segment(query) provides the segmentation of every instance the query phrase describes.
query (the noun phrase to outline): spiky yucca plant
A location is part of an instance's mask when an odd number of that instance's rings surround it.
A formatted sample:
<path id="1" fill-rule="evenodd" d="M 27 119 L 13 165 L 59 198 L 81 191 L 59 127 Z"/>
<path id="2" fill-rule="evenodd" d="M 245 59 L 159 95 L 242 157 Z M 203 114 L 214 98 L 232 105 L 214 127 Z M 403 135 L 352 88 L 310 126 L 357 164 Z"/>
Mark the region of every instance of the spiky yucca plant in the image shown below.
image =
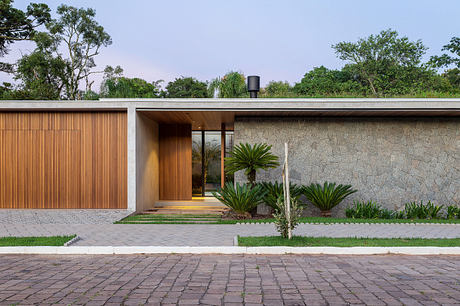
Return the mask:
<path id="1" fill-rule="evenodd" d="M 303 193 L 310 202 L 321 210 L 321 215 L 325 217 L 330 217 L 330 210 L 344 200 L 345 198 L 354 193 L 358 190 L 353 190 L 351 185 L 336 185 L 336 183 L 330 183 L 326 181 L 323 186 L 319 184 L 312 183 L 311 185 L 303 187 Z"/>
<path id="2" fill-rule="evenodd" d="M 277 204 L 279 199 L 283 200 L 284 195 L 283 194 L 283 184 L 278 182 L 262 182 L 260 184 L 267 192 L 264 198 L 264 203 L 272 208 L 276 211 L 280 208 Z M 302 195 L 302 187 L 295 184 L 290 184 L 290 193 L 291 199 L 296 200 Z"/>
<path id="3" fill-rule="evenodd" d="M 243 217 L 250 217 L 251 215 L 249 212 L 262 203 L 264 197 L 266 192 L 260 185 L 252 186 L 245 184 L 240 186 L 237 182 L 234 187 L 233 183 L 227 182 L 224 186 L 220 191 L 212 193 L 217 199 L 225 205 L 233 210 L 234 212 Z"/>
<path id="4" fill-rule="evenodd" d="M 243 144 L 240 143 L 233 148 L 230 157 L 225 158 L 225 169 L 227 173 L 232 174 L 243 169 L 249 183 L 253 186 L 255 185 L 257 170 L 261 169 L 265 170 L 279 166 L 278 157 L 270 152 L 272 146 L 263 143 L 251 145 L 247 143 Z"/>

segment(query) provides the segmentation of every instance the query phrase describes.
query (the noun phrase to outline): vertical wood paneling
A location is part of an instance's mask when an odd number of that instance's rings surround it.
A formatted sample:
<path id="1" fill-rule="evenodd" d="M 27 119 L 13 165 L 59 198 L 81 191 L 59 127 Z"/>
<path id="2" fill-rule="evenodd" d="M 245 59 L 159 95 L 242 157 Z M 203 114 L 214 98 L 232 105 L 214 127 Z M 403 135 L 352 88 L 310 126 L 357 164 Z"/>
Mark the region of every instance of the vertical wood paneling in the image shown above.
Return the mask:
<path id="1" fill-rule="evenodd" d="M 192 200 L 192 152 L 191 125 L 159 125 L 159 137 L 160 189 L 160 200 Z"/>
<path id="2" fill-rule="evenodd" d="M 127 148 L 126 113 L 116 112 L 79 113 L 73 112 L 26 113 L 2 112 L 0 118 L 0 208 L 61 208 L 74 209 L 103 208 L 122 209 L 127 207 Z"/>

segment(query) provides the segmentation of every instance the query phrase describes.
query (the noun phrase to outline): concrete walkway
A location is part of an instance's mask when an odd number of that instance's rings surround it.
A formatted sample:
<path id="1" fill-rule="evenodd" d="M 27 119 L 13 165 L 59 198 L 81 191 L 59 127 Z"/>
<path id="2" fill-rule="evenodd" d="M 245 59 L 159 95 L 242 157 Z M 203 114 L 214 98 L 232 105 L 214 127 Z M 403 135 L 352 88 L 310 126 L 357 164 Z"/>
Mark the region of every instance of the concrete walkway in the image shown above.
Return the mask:
<path id="1" fill-rule="evenodd" d="M 71 224 L 0 224 L 0 236 L 42 236 L 72 234 L 78 234 L 81 238 L 75 245 L 88 246 L 208 246 L 229 246 L 233 244 L 233 237 L 237 235 L 246 236 L 278 235 L 273 224 L 210 225 L 184 225 L 162 224 Z M 302 224 L 295 230 L 294 235 L 314 236 L 319 237 L 323 236 L 334 237 L 375 237 L 386 238 L 400 237 L 411 238 L 415 237 L 426 238 L 460 238 L 460 225 L 422 224 L 418 225 L 404 224 L 336 224 L 326 225 Z"/>

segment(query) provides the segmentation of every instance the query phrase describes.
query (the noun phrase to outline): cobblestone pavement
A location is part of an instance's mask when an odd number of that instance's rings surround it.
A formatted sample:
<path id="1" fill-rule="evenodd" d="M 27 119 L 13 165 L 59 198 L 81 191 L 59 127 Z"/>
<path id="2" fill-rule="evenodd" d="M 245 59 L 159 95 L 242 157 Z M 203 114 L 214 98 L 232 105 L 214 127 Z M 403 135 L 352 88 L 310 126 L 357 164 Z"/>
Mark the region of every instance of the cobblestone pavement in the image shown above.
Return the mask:
<path id="1" fill-rule="evenodd" d="M 126 210 L 116 210 L 112 209 L 102 210 L 74 210 L 52 209 L 40 210 L 32 209 L 28 210 L 16 209 L 0 209 L 0 224 L 111 224 L 131 214 L 133 212 Z"/>
<path id="2" fill-rule="evenodd" d="M 309 256 L 293 255 L 271 256 L 233 255 L 175 255 L 77 256 L 9 255 L 0 257 L 0 305 L 18 304 L 63 305 L 77 304 L 98 305 L 161 305 L 190 305 L 194 304 L 217 305 L 284 305 L 456 305 L 460 304 L 460 256 L 398 256 L 394 255 L 372 256 Z"/>
<path id="3" fill-rule="evenodd" d="M 74 224 L 61 225 L 57 224 L 0 224 L 0 236 L 42 236 L 72 234 L 76 234 L 82 238 L 74 245 L 124 246 L 122 245 L 141 246 L 218 246 L 232 245 L 234 236 L 238 235 L 243 236 L 277 235 L 274 224 L 210 225 L 150 224 L 88 224 L 84 225 Z M 301 224 L 293 233 L 297 235 L 321 237 L 321 236 L 336 237 L 403 237 L 408 238 L 412 237 L 433 238 L 460 238 L 460 225 L 424 224 L 413 225 L 409 224 L 333 224 L 329 225 Z"/>

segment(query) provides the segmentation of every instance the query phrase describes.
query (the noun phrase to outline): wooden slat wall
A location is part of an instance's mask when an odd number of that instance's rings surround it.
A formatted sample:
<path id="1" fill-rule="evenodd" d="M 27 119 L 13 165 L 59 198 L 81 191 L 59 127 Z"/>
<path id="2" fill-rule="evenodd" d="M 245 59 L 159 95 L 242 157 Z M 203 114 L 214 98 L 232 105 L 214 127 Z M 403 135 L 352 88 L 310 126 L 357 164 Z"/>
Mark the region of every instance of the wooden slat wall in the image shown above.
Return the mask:
<path id="1" fill-rule="evenodd" d="M 43 112 L 24 113 L 2 112 L 0 116 L 0 208 L 102 209 L 123 209 L 127 207 L 127 152 L 126 113 L 118 112 Z"/>
<path id="2" fill-rule="evenodd" d="M 192 200 L 192 138 L 191 125 L 159 125 L 159 153 L 160 173 L 160 200 Z"/>

